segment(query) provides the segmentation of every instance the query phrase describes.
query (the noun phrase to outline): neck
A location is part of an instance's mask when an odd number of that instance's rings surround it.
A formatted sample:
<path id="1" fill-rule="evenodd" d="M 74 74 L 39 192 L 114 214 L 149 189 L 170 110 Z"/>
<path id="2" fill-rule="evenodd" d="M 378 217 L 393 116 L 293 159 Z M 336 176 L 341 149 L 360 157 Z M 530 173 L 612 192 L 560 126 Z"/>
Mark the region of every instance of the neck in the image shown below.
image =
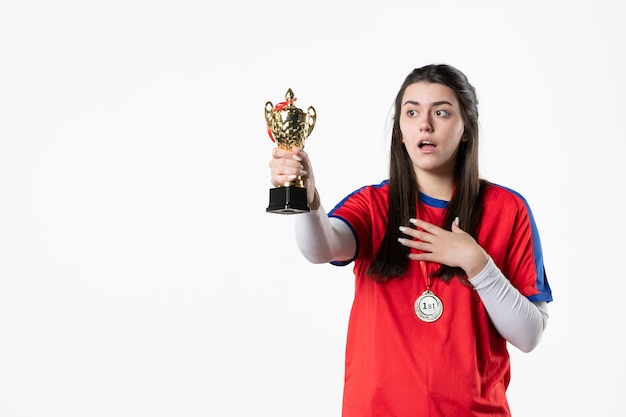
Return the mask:
<path id="1" fill-rule="evenodd" d="M 453 177 L 444 177 L 436 176 L 420 175 L 418 178 L 418 190 L 424 194 L 428 195 L 430 197 L 441 200 L 450 201 L 454 192 L 455 184 Z"/>

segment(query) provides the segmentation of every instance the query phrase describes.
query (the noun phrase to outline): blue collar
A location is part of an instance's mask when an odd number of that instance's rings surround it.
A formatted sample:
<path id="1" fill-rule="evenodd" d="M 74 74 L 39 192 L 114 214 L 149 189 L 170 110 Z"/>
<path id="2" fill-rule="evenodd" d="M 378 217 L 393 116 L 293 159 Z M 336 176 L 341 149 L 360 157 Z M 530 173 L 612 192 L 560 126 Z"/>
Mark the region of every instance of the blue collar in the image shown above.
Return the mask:
<path id="1" fill-rule="evenodd" d="M 426 205 L 437 208 L 447 208 L 449 201 L 437 199 L 429 196 L 423 193 L 418 191 L 418 195 L 419 201 L 423 202 Z"/>

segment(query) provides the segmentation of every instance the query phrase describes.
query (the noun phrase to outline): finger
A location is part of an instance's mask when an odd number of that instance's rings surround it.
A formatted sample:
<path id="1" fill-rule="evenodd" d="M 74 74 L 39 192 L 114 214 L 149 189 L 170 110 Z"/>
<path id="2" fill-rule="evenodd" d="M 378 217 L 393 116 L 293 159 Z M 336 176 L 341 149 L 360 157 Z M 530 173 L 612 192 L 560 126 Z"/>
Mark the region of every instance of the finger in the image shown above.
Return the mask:
<path id="1" fill-rule="evenodd" d="M 301 164 L 295 161 L 283 159 L 278 160 L 274 160 L 270 163 L 270 167 L 272 174 L 284 174 L 288 175 L 290 174 L 299 175 L 303 175 L 302 172 L 305 168 Z"/>
<path id="2" fill-rule="evenodd" d="M 307 171 L 303 169 L 301 165 L 294 166 L 290 166 L 285 164 L 281 164 L 279 165 L 271 167 L 271 176 L 273 177 L 284 176 L 290 178 L 288 179 L 293 179 L 298 176 L 307 176 Z"/>
<path id="3" fill-rule="evenodd" d="M 452 224 L 451 229 L 451 231 L 454 233 L 465 233 L 465 231 L 459 226 L 460 222 L 459 216 L 458 218 L 457 216 Z"/>
<path id="4" fill-rule="evenodd" d="M 288 159 L 280 158 L 282 159 L 273 159 L 270 163 L 270 173 L 272 184 L 278 186 L 292 181 L 299 176 L 304 177 L 309 173 L 301 167 L 303 166 L 299 162 Z"/>
<path id="5" fill-rule="evenodd" d="M 410 227 L 400 226 L 399 229 L 400 231 L 411 238 L 416 241 L 432 244 L 435 239 L 435 235 L 432 234 L 425 231 L 415 229 Z"/>
<path id="6" fill-rule="evenodd" d="M 399 238 L 398 241 L 401 244 L 409 248 L 415 249 L 415 250 L 423 252 L 430 252 L 431 249 L 432 251 L 432 246 L 430 243 L 421 241 L 404 238 Z"/>
<path id="7" fill-rule="evenodd" d="M 295 147 L 293 147 L 291 151 L 293 159 L 300 162 L 307 156 L 302 149 Z"/>
<path id="8" fill-rule="evenodd" d="M 300 162 L 301 158 L 297 155 L 279 148 L 275 148 L 272 152 L 272 158 L 270 161 L 270 167 L 279 167 L 283 166 L 290 167 L 301 167 L 302 163 Z"/>
<path id="9" fill-rule="evenodd" d="M 435 261 L 435 257 L 431 253 L 423 251 L 416 253 L 410 253 L 408 256 L 409 259 L 415 261 L 426 261 L 428 262 Z"/>
<path id="10" fill-rule="evenodd" d="M 399 229 L 402 233 L 408 236 L 415 238 L 417 237 L 417 230 L 413 228 L 404 226 L 400 226 Z"/>
<path id="11" fill-rule="evenodd" d="M 294 150 L 293 159 L 301 163 L 304 169 L 310 172 L 312 170 L 311 166 L 311 162 L 308 155 L 304 150 L 296 148 L 294 148 Z"/>
<path id="12" fill-rule="evenodd" d="M 291 158 L 293 154 L 293 152 L 280 147 L 275 147 L 272 151 L 272 156 L 275 158 Z"/>
<path id="13" fill-rule="evenodd" d="M 427 222 L 420 219 L 411 218 L 409 221 L 412 224 L 418 229 L 420 229 L 434 235 L 437 235 L 444 230 L 437 226 Z"/>

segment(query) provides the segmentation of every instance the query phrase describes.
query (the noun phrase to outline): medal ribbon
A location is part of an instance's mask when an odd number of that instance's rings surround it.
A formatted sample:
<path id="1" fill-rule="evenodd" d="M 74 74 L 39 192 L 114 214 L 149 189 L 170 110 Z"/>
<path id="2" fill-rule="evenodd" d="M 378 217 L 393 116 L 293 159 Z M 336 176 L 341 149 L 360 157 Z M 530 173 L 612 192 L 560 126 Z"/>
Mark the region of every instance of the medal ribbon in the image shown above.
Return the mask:
<path id="1" fill-rule="evenodd" d="M 422 272 L 423 273 L 426 285 L 426 289 L 430 291 L 430 290 L 432 286 L 432 279 L 433 278 L 428 275 L 426 261 L 419 261 Z"/>
<path id="2" fill-rule="evenodd" d="M 419 261 L 420 267 L 423 274 L 427 290 L 430 291 L 432 284 L 433 279 L 429 275 L 427 269 L 427 262 L 425 261 Z M 420 215 L 420 209 L 419 207 L 420 203 L 418 202 L 417 206 L 417 210 L 416 217 L 421 219 Z M 423 250 L 422 253 L 424 253 Z"/>

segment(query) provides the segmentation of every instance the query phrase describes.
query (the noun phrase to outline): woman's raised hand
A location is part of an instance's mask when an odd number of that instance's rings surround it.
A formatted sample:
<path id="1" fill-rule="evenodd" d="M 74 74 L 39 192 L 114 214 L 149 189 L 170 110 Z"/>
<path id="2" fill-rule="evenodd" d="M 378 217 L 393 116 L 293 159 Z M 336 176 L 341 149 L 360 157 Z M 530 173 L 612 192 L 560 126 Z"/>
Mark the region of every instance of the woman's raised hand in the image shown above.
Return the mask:
<path id="1" fill-rule="evenodd" d="M 307 191 L 307 200 L 312 209 L 316 209 L 320 204 L 316 202 L 315 181 L 310 160 L 305 151 L 294 147 L 290 152 L 279 147 L 275 147 L 272 152 L 272 158 L 269 164 L 271 172 L 271 181 L 274 186 L 278 187 L 295 180 L 299 176 L 302 178 L 303 184 Z"/>

